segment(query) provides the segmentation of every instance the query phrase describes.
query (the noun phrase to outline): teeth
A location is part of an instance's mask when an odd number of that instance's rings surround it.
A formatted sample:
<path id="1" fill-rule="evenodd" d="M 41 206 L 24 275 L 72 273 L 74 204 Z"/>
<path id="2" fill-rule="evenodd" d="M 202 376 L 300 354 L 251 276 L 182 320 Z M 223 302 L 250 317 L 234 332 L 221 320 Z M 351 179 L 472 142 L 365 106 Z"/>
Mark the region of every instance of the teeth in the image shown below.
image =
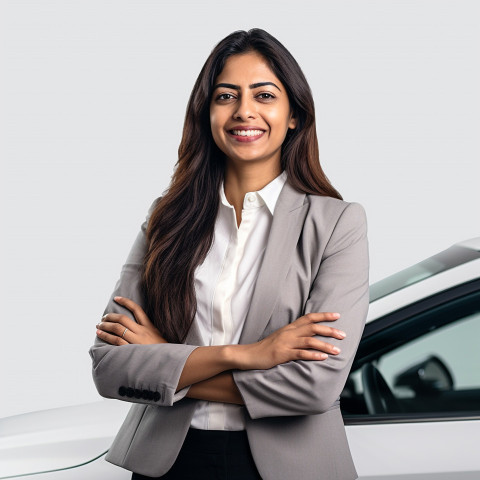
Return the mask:
<path id="1" fill-rule="evenodd" d="M 233 134 L 239 136 L 256 136 L 261 134 L 264 132 L 261 130 L 232 130 Z"/>

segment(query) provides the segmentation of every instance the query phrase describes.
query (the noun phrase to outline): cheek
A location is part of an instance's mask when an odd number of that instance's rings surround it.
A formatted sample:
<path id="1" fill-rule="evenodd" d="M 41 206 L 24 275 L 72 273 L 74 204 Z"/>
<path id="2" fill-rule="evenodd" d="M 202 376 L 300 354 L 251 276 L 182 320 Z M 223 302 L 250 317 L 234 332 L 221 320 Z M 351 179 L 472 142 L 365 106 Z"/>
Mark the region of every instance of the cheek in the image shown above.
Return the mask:
<path id="1" fill-rule="evenodd" d="M 216 116 L 216 115 L 211 113 L 210 116 L 210 126 L 211 132 L 215 139 L 216 135 L 217 137 L 216 133 L 218 130 L 218 120 Z"/>
<path id="2" fill-rule="evenodd" d="M 289 114 L 289 109 L 285 108 L 286 109 L 282 109 L 271 111 L 269 115 L 269 121 L 272 126 L 275 125 L 276 129 L 276 134 L 281 137 L 285 136 L 288 130 L 288 126 L 290 121 Z"/>
<path id="3" fill-rule="evenodd" d="M 220 150 L 224 150 L 223 144 L 225 143 L 223 136 L 223 125 L 218 117 L 215 113 L 210 113 L 210 122 L 211 134 L 215 143 Z"/>
<path id="4" fill-rule="evenodd" d="M 221 132 L 223 129 L 224 122 L 221 115 L 219 115 L 217 111 L 212 111 L 210 114 L 210 122 L 212 133 L 215 135 L 217 131 L 217 133 Z"/>

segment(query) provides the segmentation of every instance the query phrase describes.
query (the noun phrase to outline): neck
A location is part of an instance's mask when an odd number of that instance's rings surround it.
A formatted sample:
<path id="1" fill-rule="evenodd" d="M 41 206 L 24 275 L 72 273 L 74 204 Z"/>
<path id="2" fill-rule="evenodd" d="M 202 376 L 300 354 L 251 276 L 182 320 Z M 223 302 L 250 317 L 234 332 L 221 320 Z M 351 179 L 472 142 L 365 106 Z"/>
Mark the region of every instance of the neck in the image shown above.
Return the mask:
<path id="1" fill-rule="evenodd" d="M 240 225 L 244 198 L 246 193 L 260 190 L 282 173 L 281 167 L 279 162 L 272 164 L 252 164 L 237 166 L 228 161 L 225 172 L 224 187 L 225 195 L 229 203 L 234 207 L 237 219 L 237 225 Z"/>
<path id="2" fill-rule="evenodd" d="M 279 164 L 274 166 L 270 165 L 244 165 L 240 167 L 228 164 L 225 172 L 224 189 L 226 197 L 230 204 L 234 206 L 236 210 L 238 205 L 240 213 L 242 208 L 244 198 L 246 193 L 260 190 L 277 177 L 282 171 Z"/>

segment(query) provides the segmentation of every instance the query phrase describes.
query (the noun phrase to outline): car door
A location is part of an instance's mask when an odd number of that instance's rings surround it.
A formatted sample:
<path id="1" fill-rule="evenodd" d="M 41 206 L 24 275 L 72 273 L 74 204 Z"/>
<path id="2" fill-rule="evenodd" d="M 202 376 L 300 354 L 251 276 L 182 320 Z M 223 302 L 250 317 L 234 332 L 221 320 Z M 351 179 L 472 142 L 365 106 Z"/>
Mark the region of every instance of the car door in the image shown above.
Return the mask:
<path id="1" fill-rule="evenodd" d="M 350 446 L 360 480 L 398 479 L 415 480 L 446 479 L 467 480 L 480 479 L 480 457 L 478 444 L 480 431 L 480 280 L 475 280 L 429 297 L 367 324 L 351 373 L 341 397 L 341 405 Z"/>

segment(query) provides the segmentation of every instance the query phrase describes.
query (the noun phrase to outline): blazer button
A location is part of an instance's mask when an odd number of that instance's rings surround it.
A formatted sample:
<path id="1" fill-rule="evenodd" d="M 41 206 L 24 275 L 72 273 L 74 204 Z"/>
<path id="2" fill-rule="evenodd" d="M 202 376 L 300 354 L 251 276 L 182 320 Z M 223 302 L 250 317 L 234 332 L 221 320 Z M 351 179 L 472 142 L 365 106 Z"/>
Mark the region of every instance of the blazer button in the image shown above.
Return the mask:
<path id="1" fill-rule="evenodd" d="M 134 396 L 134 389 L 130 387 L 129 386 L 126 390 L 126 396 L 130 398 Z"/>
<path id="2" fill-rule="evenodd" d="M 134 391 L 134 395 L 137 399 L 141 398 L 142 394 L 142 390 L 138 389 L 135 389 Z"/>
<path id="3" fill-rule="evenodd" d="M 149 400 L 153 400 L 154 396 L 154 392 L 152 391 L 148 391 L 148 398 Z"/>
<path id="4" fill-rule="evenodd" d="M 126 394 L 126 387 L 122 386 L 120 387 L 119 388 L 118 392 L 120 396 L 125 396 Z"/>
<path id="5" fill-rule="evenodd" d="M 140 398 L 147 400 L 148 398 L 149 391 L 147 390 L 143 390 L 142 393 L 142 397 Z"/>
<path id="6" fill-rule="evenodd" d="M 156 403 L 157 402 L 160 400 L 160 394 L 157 390 L 156 392 L 155 390 L 153 399 Z"/>

